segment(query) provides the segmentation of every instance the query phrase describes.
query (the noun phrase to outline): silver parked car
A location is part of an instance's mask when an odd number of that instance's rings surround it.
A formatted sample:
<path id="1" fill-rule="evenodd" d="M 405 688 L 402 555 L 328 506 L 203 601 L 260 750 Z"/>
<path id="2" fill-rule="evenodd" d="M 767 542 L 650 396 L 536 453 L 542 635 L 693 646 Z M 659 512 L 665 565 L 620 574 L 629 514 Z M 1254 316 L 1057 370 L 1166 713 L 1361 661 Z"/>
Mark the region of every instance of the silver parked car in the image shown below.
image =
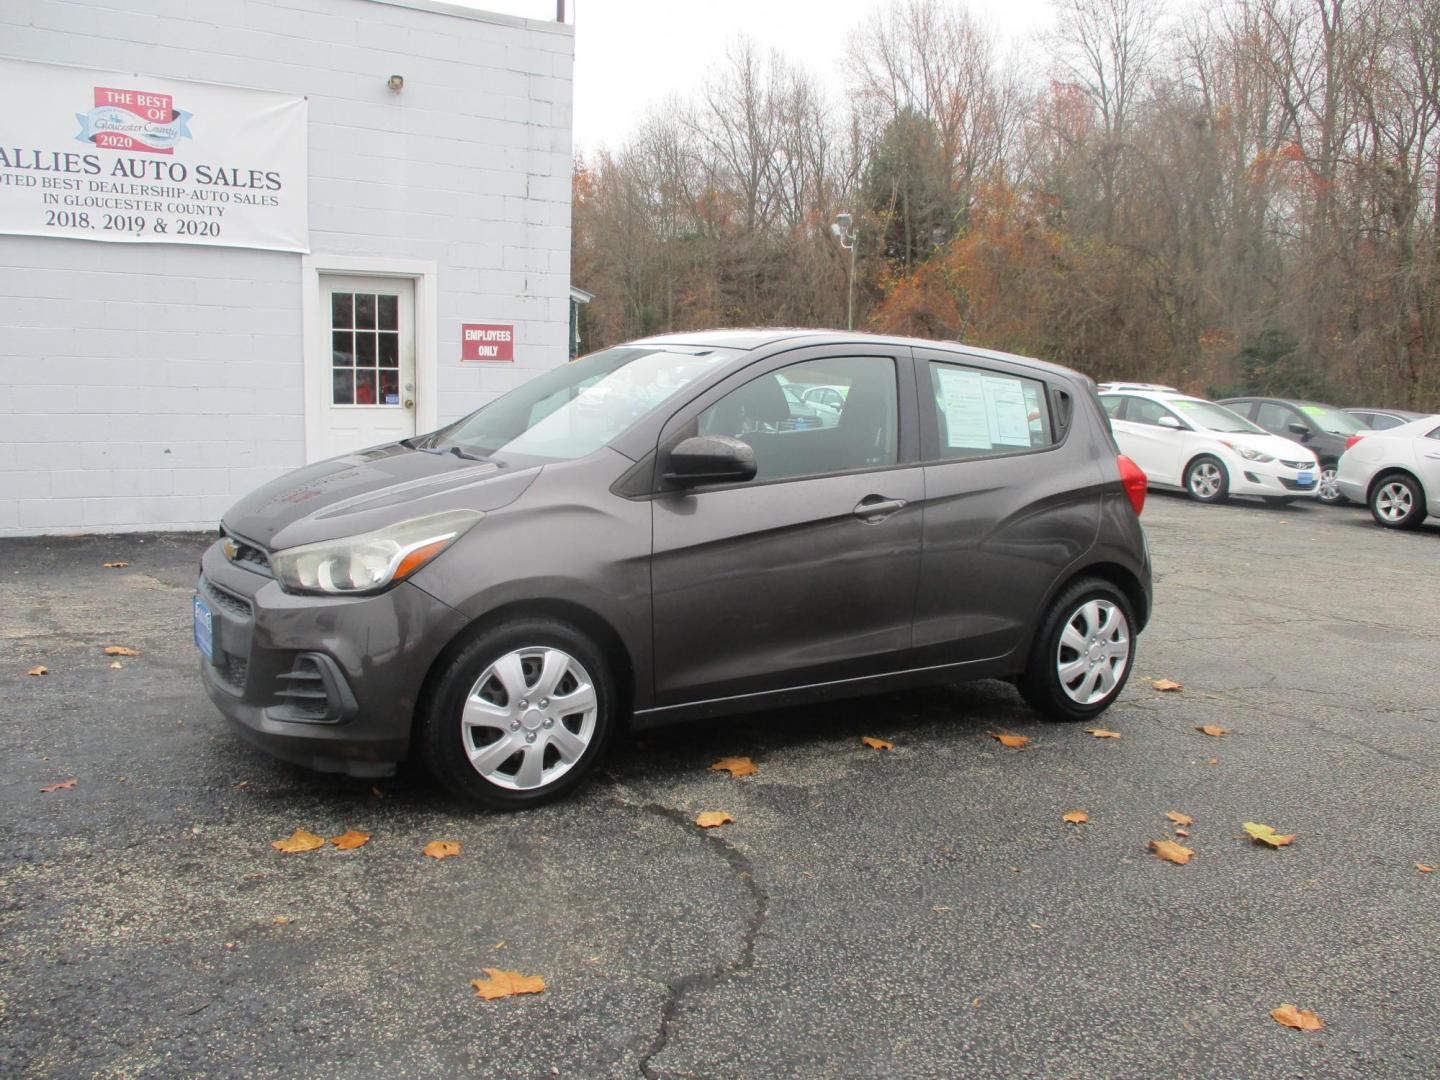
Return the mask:
<path id="1" fill-rule="evenodd" d="M 821 332 L 760 330 L 668 335 L 608 349 L 551 371 L 435 433 L 310 465 L 261 487 L 225 513 L 220 539 L 204 554 L 193 610 L 202 677 L 212 699 L 242 733 L 275 755 L 316 768 L 374 777 L 417 755 L 450 790 L 491 808 L 527 807 L 573 788 L 622 725 L 641 727 L 967 678 L 1013 678 L 1030 704 L 1057 720 L 1093 718 L 1124 688 L 1151 605 L 1150 563 L 1139 519 L 1146 479 L 1118 450 L 1088 378 L 1042 361 L 926 341 Z M 834 426 L 797 422 L 793 383 L 844 388 Z"/>

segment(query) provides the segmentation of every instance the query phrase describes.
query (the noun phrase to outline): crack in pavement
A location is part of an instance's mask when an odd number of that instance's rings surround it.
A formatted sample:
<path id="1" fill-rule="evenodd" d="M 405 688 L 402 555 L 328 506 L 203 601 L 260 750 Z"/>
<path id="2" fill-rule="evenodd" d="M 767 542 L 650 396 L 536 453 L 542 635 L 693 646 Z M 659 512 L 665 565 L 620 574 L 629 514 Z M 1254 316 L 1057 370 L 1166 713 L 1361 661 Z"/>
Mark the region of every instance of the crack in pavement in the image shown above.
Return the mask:
<path id="1" fill-rule="evenodd" d="M 649 1080 L 656 1080 L 663 1075 L 652 1067 L 651 1062 L 668 1047 L 672 1036 L 672 1029 L 687 999 L 694 994 L 711 988 L 753 967 L 757 937 L 769 914 L 769 895 L 757 884 L 750 858 L 713 830 L 700 830 L 695 838 L 720 853 L 753 900 L 753 912 L 745 922 L 741 947 L 735 960 L 720 963 L 708 970 L 686 974 L 665 983 L 667 997 L 662 1007 L 659 1028 L 638 1063 L 638 1072 Z M 614 795 L 614 801 L 622 807 L 641 810 L 680 826 L 688 836 L 696 834 L 697 830 L 686 812 L 655 802 L 641 802 Z M 611 781 L 619 788 L 626 786 L 618 777 L 610 776 Z"/>

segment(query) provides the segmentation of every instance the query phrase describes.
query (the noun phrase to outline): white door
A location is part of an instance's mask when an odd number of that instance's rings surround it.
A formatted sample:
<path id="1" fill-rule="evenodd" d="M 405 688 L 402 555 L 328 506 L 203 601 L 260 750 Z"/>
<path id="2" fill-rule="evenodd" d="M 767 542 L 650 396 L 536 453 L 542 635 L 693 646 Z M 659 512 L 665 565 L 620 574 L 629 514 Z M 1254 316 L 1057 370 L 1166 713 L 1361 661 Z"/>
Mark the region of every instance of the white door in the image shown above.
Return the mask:
<path id="1" fill-rule="evenodd" d="M 1124 420 L 1112 421 L 1112 426 L 1124 451 L 1153 482 L 1179 486 L 1183 481 L 1179 474 L 1183 461 L 1188 436 L 1181 429 L 1163 426 L 1158 422 L 1163 415 L 1179 421 L 1173 412 L 1164 406 L 1148 399 L 1132 397 L 1128 403 Z"/>
<path id="2" fill-rule="evenodd" d="M 320 376 L 326 380 L 320 413 L 320 457 L 330 457 L 415 435 L 415 288 L 412 279 L 323 274 L 320 280 L 324 318 L 322 355 L 329 358 L 329 367 Z"/>

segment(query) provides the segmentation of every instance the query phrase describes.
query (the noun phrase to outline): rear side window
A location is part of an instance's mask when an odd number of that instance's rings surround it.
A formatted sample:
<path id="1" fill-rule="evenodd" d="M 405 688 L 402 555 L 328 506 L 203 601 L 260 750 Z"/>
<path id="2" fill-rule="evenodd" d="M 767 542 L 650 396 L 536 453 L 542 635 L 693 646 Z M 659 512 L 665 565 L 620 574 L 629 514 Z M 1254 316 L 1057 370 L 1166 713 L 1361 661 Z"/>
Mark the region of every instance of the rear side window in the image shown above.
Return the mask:
<path id="1" fill-rule="evenodd" d="M 929 365 L 941 459 L 952 459 L 1042 449 L 1055 443 L 1044 383 L 1038 380 L 933 361 Z"/>
<path id="2" fill-rule="evenodd" d="M 1222 403 L 1224 407 L 1240 415 L 1246 419 L 1253 419 L 1254 402 L 1242 400 Z"/>
<path id="3" fill-rule="evenodd" d="M 1285 407 L 1270 403 L 1262 403 L 1259 407 L 1255 420 L 1262 427 L 1272 432 L 1289 435 L 1288 428 L 1289 423 L 1299 422 L 1299 418 Z"/>
<path id="4" fill-rule="evenodd" d="M 1126 400 L 1123 396 L 1113 395 L 1105 395 L 1100 399 L 1107 415 L 1112 419 L 1122 418 L 1122 415 Z"/>

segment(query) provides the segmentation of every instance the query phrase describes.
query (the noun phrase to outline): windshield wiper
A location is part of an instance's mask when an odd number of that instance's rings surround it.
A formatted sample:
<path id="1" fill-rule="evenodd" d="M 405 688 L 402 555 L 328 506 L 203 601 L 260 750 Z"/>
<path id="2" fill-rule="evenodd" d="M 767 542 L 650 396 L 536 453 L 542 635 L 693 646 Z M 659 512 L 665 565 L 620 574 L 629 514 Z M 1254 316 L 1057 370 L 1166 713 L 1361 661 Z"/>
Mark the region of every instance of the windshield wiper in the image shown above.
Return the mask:
<path id="1" fill-rule="evenodd" d="M 487 460 L 483 456 L 470 453 L 464 450 L 458 445 L 452 445 L 445 451 L 436 451 L 439 452 L 448 452 L 460 458 L 478 461 Z"/>

